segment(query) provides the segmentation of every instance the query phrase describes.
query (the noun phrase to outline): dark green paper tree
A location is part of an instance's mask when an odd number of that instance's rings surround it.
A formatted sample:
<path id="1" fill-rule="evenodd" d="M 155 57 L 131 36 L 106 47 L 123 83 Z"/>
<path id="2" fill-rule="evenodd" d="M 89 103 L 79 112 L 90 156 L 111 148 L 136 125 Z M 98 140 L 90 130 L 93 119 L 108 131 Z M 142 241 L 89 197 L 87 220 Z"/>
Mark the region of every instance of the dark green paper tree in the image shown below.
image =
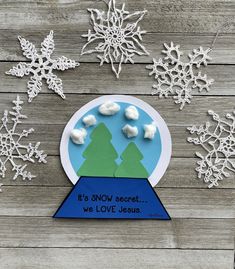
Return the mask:
<path id="1" fill-rule="evenodd" d="M 90 144 L 86 148 L 83 153 L 85 160 L 79 169 L 77 173 L 80 176 L 102 176 L 113 177 L 115 172 L 117 168 L 117 163 L 116 165 L 115 159 L 117 159 L 118 155 L 111 142 L 112 136 L 110 132 L 104 124 L 100 123 L 93 131 L 90 136 L 91 140 Z"/>
<path id="2" fill-rule="evenodd" d="M 124 151 L 121 156 L 122 162 L 117 169 L 115 173 L 115 177 L 121 177 L 140 178 L 146 178 L 148 177 L 148 173 L 145 168 L 141 162 L 143 158 L 143 156 L 134 142 L 130 142 Z"/>

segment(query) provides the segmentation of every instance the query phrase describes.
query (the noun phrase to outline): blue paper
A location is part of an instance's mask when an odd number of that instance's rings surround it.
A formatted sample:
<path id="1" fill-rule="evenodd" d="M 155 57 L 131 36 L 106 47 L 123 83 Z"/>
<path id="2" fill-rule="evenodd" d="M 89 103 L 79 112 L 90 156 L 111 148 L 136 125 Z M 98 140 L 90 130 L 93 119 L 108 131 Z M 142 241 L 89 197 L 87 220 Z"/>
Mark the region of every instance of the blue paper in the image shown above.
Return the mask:
<path id="1" fill-rule="evenodd" d="M 120 106 L 120 111 L 116 114 L 112 116 L 104 116 L 98 112 L 99 105 L 90 110 L 85 113 L 83 117 L 79 118 L 77 122 L 73 128 L 79 129 L 85 126 L 82 122 L 82 118 L 90 114 L 95 115 L 98 124 L 103 122 L 112 134 L 112 138 L 111 142 L 117 152 L 120 156 L 130 142 L 134 142 L 141 152 L 143 156 L 142 163 L 150 176 L 157 165 L 161 154 L 162 154 L 162 142 L 158 128 L 153 140 L 144 139 L 144 131 L 143 126 L 146 124 L 151 124 L 153 120 L 145 111 L 138 107 L 137 107 L 139 114 L 139 119 L 135 121 L 136 120 L 128 120 L 124 115 L 125 110 L 131 103 L 117 102 Z M 88 146 L 91 141 L 89 136 L 96 126 L 92 126 L 87 129 L 87 137 L 83 145 L 77 145 L 70 139 L 68 147 L 70 161 L 76 174 L 79 169 L 85 160 L 82 155 L 84 150 Z M 127 139 L 123 133 L 122 128 L 127 124 L 138 127 L 139 133 L 137 137 Z M 122 161 L 120 157 L 115 161 L 119 165 Z"/>
<path id="2" fill-rule="evenodd" d="M 147 179 L 123 178 L 95 177 L 81 177 L 78 181 L 59 208 L 53 218 L 76 218 L 119 219 L 149 219 L 170 220 L 170 217 L 154 190 L 151 186 Z"/>

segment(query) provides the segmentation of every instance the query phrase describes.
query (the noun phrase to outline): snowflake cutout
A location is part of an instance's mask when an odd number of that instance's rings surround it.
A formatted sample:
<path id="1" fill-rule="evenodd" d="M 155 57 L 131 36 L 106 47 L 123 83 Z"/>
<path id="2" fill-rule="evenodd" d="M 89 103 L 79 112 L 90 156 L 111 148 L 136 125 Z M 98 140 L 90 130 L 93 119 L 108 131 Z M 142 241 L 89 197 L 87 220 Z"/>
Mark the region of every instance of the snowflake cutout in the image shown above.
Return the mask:
<path id="1" fill-rule="evenodd" d="M 51 56 L 55 48 L 53 36 L 53 31 L 50 31 L 49 35 L 47 36 L 41 44 L 41 53 L 39 54 L 33 44 L 20 36 L 18 37 L 24 56 L 31 61 L 30 63 L 22 62 L 19 63 L 7 72 L 6 74 L 15 76 L 20 77 L 27 75 L 32 74 L 29 81 L 27 85 L 28 89 L 28 101 L 31 102 L 34 97 L 36 97 L 41 90 L 42 83 L 42 79 L 45 79 L 49 89 L 53 90 L 56 93 L 64 99 L 66 98 L 63 92 L 62 80 L 56 76 L 52 71 L 57 70 L 63 71 L 80 65 L 73 60 L 69 59 L 64 56 L 60 57 L 61 58 L 52 59 Z"/>
<path id="2" fill-rule="evenodd" d="M 181 60 L 183 52 L 179 50 L 180 46 L 171 42 L 170 45 L 164 44 L 165 50 L 161 50 L 165 57 L 161 58 L 157 61 L 154 57 L 153 60 L 153 65 L 146 66 L 146 68 L 152 70 L 149 74 L 150 76 L 154 75 L 155 80 L 156 78 L 157 83 L 153 85 L 154 90 L 152 92 L 153 95 L 158 94 L 160 98 L 163 97 L 167 97 L 171 94 L 176 94 L 173 98 L 175 99 L 175 103 L 180 105 L 180 110 L 182 110 L 186 103 L 191 103 L 192 95 L 192 90 L 196 89 L 200 92 L 204 90 L 208 92 L 214 80 L 212 79 L 208 79 L 206 74 L 202 76 L 201 72 L 197 72 L 196 69 L 200 68 L 202 65 L 206 66 L 211 59 L 208 54 L 210 53 L 211 49 L 209 48 L 205 50 L 201 47 L 198 49 L 194 49 L 191 54 L 188 54 L 189 61 L 186 63 Z"/>
<path id="3" fill-rule="evenodd" d="M 91 23 L 93 27 L 93 30 L 88 29 L 88 34 L 82 35 L 83 37 L 87 38 L 87 43 L 83 46 L 81 54 L 86 54 L 97 53 L 97 56 L 100 60 L 100 66 L 104 63 L 111 63 L 112 70 L 118 79 L 123 63 L 131 62 L 130 63 L 134 64 L 133 55 L 147 55 L 149 54 L 145 48 L 141 43 L 142 39 L 142 35 L 146 33 L 146 31 L 142 31 L 138 25 L 138 24 L 143 18 L 147 11 L 139 11 L 132 13 L 125 10 L 125 4 L 123 4 L 121 9 L 116 8 L 115 4 L 115 0 L 110 0 L 108 4 L 108 9 L 107 13 L 96 9 L 88 9 L 91 16 Z M 92 45 L 93 49 L 87 49 L 90 44 Z M 114 66 L 116 62 L 118 66 Z"/>
<path id="4" fill-rule="evenodd" d="M 39 150 L 40 142 L 38 142 L 34 145 L 31 143 L 24 145 L 21 140 L 22 139 L 28 137 L 35 130 L 32 128 L 18 132 L 17 131 L 18 124 L 22 123 L 21 119 L 25 119 L 28 117 L 21 113 L 23 101 L 20 100 L 19 96 L 17 96 L 16 100 L 13 101 L 14 107 L 13 105 L 12 111 L 5 110 L 2 120 L 2 124 L 0 128 L 0 175 L 3 179 L 7 170 L 7 163 L 11 163 L 12 169 L 15 173 L 13 180 L 17 179 L 18 177 L 22 177 L 23 180 L 27 179 L 30 180 L 35 177 L 31 172 L 26 171 L 27 164 L 22 165 L 17 162 L 19 160 L 26 162 L 35 163 L 35 160 L 40 163 L 47 163 L 46 159 L 47 155 L 41 150 Z"/>
<path id="5" fill-rule="evenodd" d="M 235 116 L 235 112 L 234 110 L 233 115 L 229 114 L 225 115 L 227 120 L 220 119 L 219 115 L 211 110 L 208 111 L 215 123 L 212 125 L 208 122 L 204 125 L 197 127 L 194 125 L 188 129 L 191 134 L 196 134 L 197 138 L 189 137 L 187 141 L 196 145 L 200 145 L 206 153 L 204 157 L 200 152 L 196 152 L 196 154 L 201 160 L 197 162 L 198 166 L 196 170 L 198 174 L 198 178 L 203 178 L 204 182 L 209 183 L 208 187 L 218 186 L 220 180 L 230 176 L 230 172 L 235 172 Z"/>

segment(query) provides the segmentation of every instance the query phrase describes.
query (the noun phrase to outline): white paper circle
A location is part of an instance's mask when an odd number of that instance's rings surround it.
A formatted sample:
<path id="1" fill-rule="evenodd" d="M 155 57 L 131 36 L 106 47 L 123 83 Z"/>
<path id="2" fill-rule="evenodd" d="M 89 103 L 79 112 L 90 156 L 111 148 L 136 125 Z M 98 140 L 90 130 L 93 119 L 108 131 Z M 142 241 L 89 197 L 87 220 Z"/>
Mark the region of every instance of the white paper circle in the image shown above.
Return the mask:
<path id="1" fill-rule="evenodd" d="M 60 156 L 62 165 L 70 181 L 74 184 L 78 181 L 79 177 L 74 170 L 70 161 L 68 147 L 70 136 L 71 131 L 74 127 L 78 120 L 88 111 L 108 101 L 117 102 L 123 102 L 128 103 L 137 107 L 143 110 L 152 118 L 156 125 L 160 134 L 162 145 L 162 151 L 160 157 L 156 166 L 152 173 L 148 178 L 148 179 L 152 186 L 155 186 L 163 176 L 169 164 L 171 158 L 172 146 L 171 136 L 168 128 L 165 122 L 158 112 L 145 102 L 137 98 L 131 96 L 119 95 L 108 95 L 106 96 L 98 97 L 85 105 L 76 112 L 69 121 L 66 126 L 63 132 L 60 145 Z"/>

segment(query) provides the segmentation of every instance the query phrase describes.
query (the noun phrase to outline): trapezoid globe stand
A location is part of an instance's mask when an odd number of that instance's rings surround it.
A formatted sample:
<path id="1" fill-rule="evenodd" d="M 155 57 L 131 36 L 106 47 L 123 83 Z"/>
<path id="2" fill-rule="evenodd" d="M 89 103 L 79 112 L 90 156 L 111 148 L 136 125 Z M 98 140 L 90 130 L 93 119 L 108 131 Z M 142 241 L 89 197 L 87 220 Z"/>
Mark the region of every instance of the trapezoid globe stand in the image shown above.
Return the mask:
<path id="1" fill-rule="evenodd" d="M 82 176 L 78 181 L 63 202 L 55 214 L 53 218 L 72 218 L 117 219 L 147 219 L 170 220 L 170 216 L 164 207 L 159 198 L 147 179 L 141 178 L 120 178 L 98 177 L 88 177 Z"/>

